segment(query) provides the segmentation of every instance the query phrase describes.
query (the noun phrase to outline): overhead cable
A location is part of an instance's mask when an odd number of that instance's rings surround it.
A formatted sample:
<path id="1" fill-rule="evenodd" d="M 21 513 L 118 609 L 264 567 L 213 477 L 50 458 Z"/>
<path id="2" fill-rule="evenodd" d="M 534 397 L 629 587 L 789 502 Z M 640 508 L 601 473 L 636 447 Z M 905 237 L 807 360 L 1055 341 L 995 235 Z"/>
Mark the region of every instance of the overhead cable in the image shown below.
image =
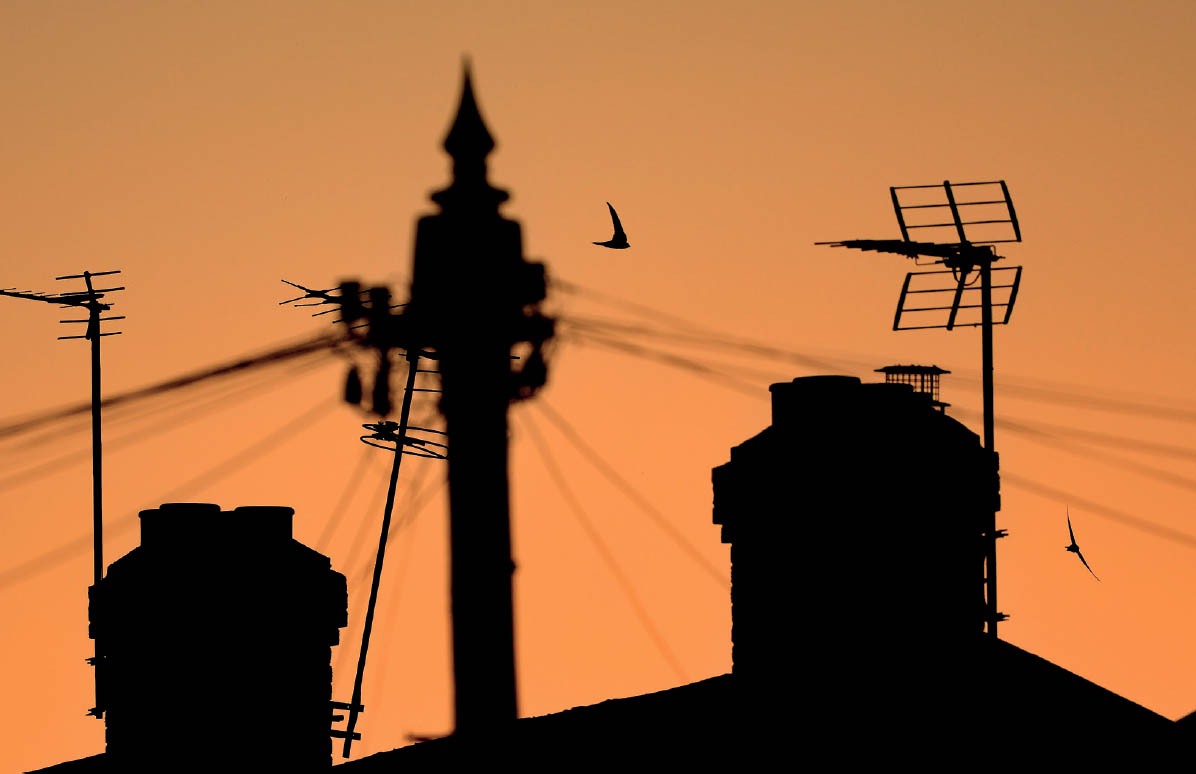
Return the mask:
<path id="1" fill-rule="evenodd" d="M 578 433 L 551 405 L 542 398 L 534 404 L 557 428 L 574 447 L 601 473 L 634 503 L 685 553 L 722 587 L 729 588 L 730 582 L 725 573 L 708 560 L 673 524 L 622 476 L 591 446 Z"/>
<path id="2" fill-rule="evenodd" d="M 525 414 L 521 417 L 524 425 L 529 431 L 543 464 L 586 535 L 626 597 L 637 619 L 659 653 L 682 683 L 688 683 L 689 679 L 673 651 L 661 633 L 640 599 L 635 587 L 619 565 L 611 550 L 603 540 L 569 486 L 530 416 Z"/>

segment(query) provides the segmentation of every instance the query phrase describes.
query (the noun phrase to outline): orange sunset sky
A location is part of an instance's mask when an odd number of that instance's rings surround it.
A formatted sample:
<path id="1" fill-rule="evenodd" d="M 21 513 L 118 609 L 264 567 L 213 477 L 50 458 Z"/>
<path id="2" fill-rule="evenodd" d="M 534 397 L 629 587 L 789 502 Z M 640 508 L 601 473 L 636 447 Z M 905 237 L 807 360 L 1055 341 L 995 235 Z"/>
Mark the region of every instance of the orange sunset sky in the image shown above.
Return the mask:
<path id="1" fill-rule="evenodd" d="M 996 329 L 996 418 L 1054 434 L 996 433 L 1004 477 L 999 566 L 1002 637 L 1173 719 L 1196 710 L 1196 491 L 1192 333 L 1196 8 L 1191 2 L 601 2 L 74 2 L 11 0 L 0 5 L 0 287 L 67 290 L 55 275 L 121 268 L 120 335 L 104 339 L 105 392 L 118 392 L 333 328 L 276 302 L 289 297 L 280 277 L 325 288 L 348 276 L 406 293 L 415 220 L 449 176 L 441 141 L 458 102 L 463 54 L 471 56 L 477 100 L 499 147 L 490 158 L 490 181 L 512 192 L 503 213 L 523 223 L 527 256 L 546 262 L 551 276 L 688 319 L 710 330 L 832 360 L 831 370 L 639 339 L 739 376 L 758 396 L 562 333 L 542 395 L 726 577 L 730 559 L 711 520 L 710 469 L 769 422 L 768 383 L 829 370 L 866 377 L 886 363 L 934 363 L 953 372 L 942 384 L 951 412 L 979 433 L 979 332 L 890 331 L 906 259 L 813 246 L 815 240 L 898 237 L 887 186 L 1005 178 L 1026 238 L 1002 253 L 1026 269 L 1012 324 Z M 529 715 L 660 689 L 731 670 L 728 586 L 704 570 L 570 445 L 533 403 L 512 410 L 512 502 L 521 713 Z M 105 428 L 106 523 L 167 500 L 294 506 L 296 538 L 315 546 L 362 458 L 361 413 L 337 403 L 346 364 L 333 357 L 308 359 L 111 413 Z M 101 751 L 103 724 L 84 715 L 93 702 L 86 606 L 91 552 L 78 551 L 32 575 L 11 570 L 91 532 L 87 422 L 0 441 L 0 729 L 0 770 L 22 770 Z M 439 496 L 403 526 L 388 557 L 354 757 L 451 731 L 445 501 Z M 55 341 L 68 314 L 48 305 L 0 297 L 0 423 L 88 399 L 88 345 Z M 348 701 L 387 455 L 376 452 L 325 551 L 350 579 L 350 625 L 334 654 L 335 698 Z M 541 434 L 678 664 L 671 668 L 551 479 L 529 436 Z M 557 291 L 546 306 L 554 313 L 664 324 Z M 409 482 L 441 483 L 444 466 L 418 459 L 404 465 L 398 511 L 406 514 Z M 282 428 L 286 441 L 193 486 L 182 486 Z M 803 513 L 800 519 L 852 518 L 866 540 L 895 527 L 881 514 Z M 616 253 L 589 244 L 611 235 L 605 200 L 617 206 L 633 247 Z M 258 698 L 250 685 L 230 705 L 229 733 L 252 727 Z M 106 562 L 136 546 L 137 529 L 109 530 Z M 1068 554 L 1065 507 L 1099 584 Z M 813 637 L 830 636 L 795 597 L 791 615 Z M 81 449 L 81 459 L 32 478 L 27 471 Z M 1099 411 L 1092 397 L 1152 408 Z M 1133 528 L 1126 515 L 1173 532 Z"/>

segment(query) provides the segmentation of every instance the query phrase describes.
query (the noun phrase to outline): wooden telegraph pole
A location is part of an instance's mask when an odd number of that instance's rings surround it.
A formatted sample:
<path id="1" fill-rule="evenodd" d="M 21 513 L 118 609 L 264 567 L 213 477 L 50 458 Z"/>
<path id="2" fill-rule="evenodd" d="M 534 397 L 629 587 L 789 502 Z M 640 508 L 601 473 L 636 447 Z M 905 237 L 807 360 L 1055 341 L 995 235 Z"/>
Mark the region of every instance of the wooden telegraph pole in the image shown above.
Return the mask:
<path id="1" fill-rule="evenodd" d="M 456 733 L 494 732 L 518 717 L 514 651 L 508 465 L 507 407 L 511 401 L 530 396 L 547 377 L 541 347 L 552 335 L 553 323 L 535 308 L 545 295 L 544 265 L 523 259 L 520 223 L 501 217 L 497 209 L 509 194 L 489 185 L 485 161 L 495 144 L 478 110 L 467 65 L 458 112 L 443 144 L 454 163 L 451 185 L 430 195 L 441 211 L 418 219 L 410 300 L 405 319 L 406 347 L 435 349 L 440 363 L 443 411 L 449 442 L 450 545 Z M 523 343 L 523 357 L 512 358 L 512 349 Z"/>
<path id="2" fill-rule="evenodd" d="M 449 460 L 451 596 L 457 734 L 498 733 L 518 716 L 514 650 L 508 466 L 507 413 L 509 402 L 531 397 L 546 379 L 543 345 L 553 334 L 553 322 L 537 310 L 547 291 L 544 266 L 523 259 L 520 224 L 499 215 L 498 207 L 509 195 L 488 184 L 485 159 L 495 144 L 480 115 L 466 67 L 459 109 L 443 145 L 454 161 L 451 185 L 431 195 L 442 211 L 418 220 L 411 291 L 408 304 L 392 304 L 385 289 L 371 288 L 366 309 L 358 282 L 343 282 L 338 291 L 314 290 L 283 280 L 305 294 L 284 302 L 304 306 L 332 305 L 340 314 L 349 331 L 368 326 L 368 335 L 350 338 L 380 354 L 374 383 L 372 412 L 383 418 L 389 413 L 390 350 L 404 350 L 410 365 L 400 423 L 384 422 L 364 426 L 376 432 L 362 441 L 396 452 L 352 700 L 332 703 L 333 708 L 350 710 L 348 729 L 331 731 L 345 740 L 344 756 L 348 758 L 357 716 L 362 710 L 362 679 L 389 528 L 400 458 L 403 453 Z M 448 445 L 417 438 L 408 431 L 441 432 L 407 424 L 413 391 L 441 392 Z M 441 390 L 416 389 L 413 381 L 421 358 L 439 361 Z M 353 370 L 346 387 L 346 400 L 355 404 L 362 399 L 360 381 Z M 392 314 L 390 309 L 406 306 L 404 313 Z"/>

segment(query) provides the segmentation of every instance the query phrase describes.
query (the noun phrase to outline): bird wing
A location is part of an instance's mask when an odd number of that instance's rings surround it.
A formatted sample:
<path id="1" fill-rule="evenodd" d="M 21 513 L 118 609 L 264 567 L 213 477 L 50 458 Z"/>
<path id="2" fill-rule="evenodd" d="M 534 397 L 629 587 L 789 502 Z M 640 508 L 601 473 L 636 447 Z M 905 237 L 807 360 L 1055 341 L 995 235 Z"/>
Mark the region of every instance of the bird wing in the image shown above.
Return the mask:
<path id="1" fill-rule="evenodd" d="M 1075 541 L 1074 534 L 1070 520 L 1069 512 L 1068 510 L 1067 518 L 1069 530 L 1069 534 L 1072 544 L 1075 545 Z"/>
<path id="2" fill-rule="evenodd" d="M 611 204 L 607 202 L 608 207 L 613 223 L 615 231 L 614 235 L 616 238 L 621 235 L 625 237 L 626 236 L 617 213 Z"/>
<path id="3" fill-rule="evenodd" d="M 1095 578 L 1100 581 L 1099 577 L 1095 575 L 1091 568 L 1086 561 L 1081 552 L 1077 548 L 1076 552 L 1081 561 L 1093 576 Z"/>

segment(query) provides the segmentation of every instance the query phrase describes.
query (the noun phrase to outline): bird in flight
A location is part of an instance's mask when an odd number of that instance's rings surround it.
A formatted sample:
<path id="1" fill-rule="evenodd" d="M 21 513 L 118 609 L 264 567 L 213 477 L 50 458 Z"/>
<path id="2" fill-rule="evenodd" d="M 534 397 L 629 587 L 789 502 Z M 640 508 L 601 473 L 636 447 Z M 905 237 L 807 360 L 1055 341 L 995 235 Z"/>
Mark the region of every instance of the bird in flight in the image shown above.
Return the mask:
<path id="1" fill-rule="evenodd" d="M 618 216 L 614 208 L 607 202 L 614 228 L 614 234 L 610 240 L 602 242 L 593 242 L 593 244 L 614 249 L 625 249 L 630 246 Z"/>
<path id="2" fill-rule="evenodd" d="M 1070 537 L 1071 541 L 1070 545 L 1065 548 L 1066 551 L 1074 553 L 1078 556 L 1080 560 L 1093 576 L 1099 581 L 1099 577 L 1097 577 L 1088 564 L 1082 554 L 1078 545 L 1075 540 L 1074 533 L 1070 520 L 1070 515 L 1068 510 L 1067 517 Z"/>

